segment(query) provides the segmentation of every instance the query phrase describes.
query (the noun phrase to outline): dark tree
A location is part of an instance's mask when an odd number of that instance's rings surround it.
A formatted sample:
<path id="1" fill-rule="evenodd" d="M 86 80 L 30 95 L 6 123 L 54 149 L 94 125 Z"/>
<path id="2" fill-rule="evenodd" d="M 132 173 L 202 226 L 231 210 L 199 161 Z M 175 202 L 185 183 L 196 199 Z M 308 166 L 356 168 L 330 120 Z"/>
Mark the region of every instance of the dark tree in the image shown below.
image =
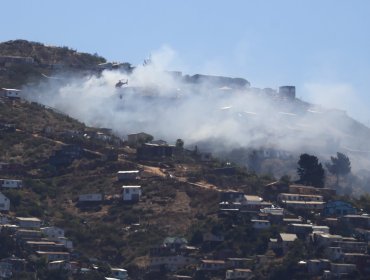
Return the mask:
<path id="1" fill-rule="evenodd" d="M 183 149 L 184 145 L 184 141 L 181 139 L 177 139 L 176 142 L 176 148 L 181 149 Z"/>
<path id="2" fill-rule="evenodd" d="M 330 173 L 331 173 L 336 176 L 337 181 L 336 182 L 337 187 L 339 183 L 339 176 L 345 176 L 349 173 L 351 172 L 351 164 L 349 159 L 345 154 L 337 152 L 337 157 L 331 157 L 331 163 L 327 163 L 326 166 Z"/>
<path id="3" fill-rule="evenodd" d="M 318 162 L 318 158 L 315 156 L 307 154 L 301 154 L 300 158 L 298 162 L 299 168 L 298 166 L 297 172 L 300 178 L 297 182 L 306 185 L 311 185 L 315 187 L 320 187 L 321 189 L 324 185 L 324 181 L 325 173 L 321 163 Z"/>

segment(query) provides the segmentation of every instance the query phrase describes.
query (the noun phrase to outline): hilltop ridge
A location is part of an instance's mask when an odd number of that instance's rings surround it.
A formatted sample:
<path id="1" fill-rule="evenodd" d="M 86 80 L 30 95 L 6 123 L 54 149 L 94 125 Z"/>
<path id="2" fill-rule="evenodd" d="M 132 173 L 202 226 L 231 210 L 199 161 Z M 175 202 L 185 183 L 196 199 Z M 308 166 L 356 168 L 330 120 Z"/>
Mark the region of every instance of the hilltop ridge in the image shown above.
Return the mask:
<path id="1" fill-rule="evenodd" d="M 143 130 L 156 136 L 167 138 L 172 141 L 179 137 L 184 138 L 188 144 L 195 145 L 206 150 L 217 151 L 219 155 L 249 167 L 248 159 L 251 149 L 260 151 L 263 162 L 267 158 L 280 160 L 288 155 L 295 155 L 303 150 L 321 155 L 325 161 L 331 154 L 340 151 L 354 158 L 354 170 L 363 169 L 369 162 L 367 157 L 370 150 L 369 138 L 370 130 L 364 125 L 348 116 L 344 111 L 333 109 L 326 109 L 297 98 L 295 86 L 283 86 L 276 90 L 269 88 L 262 89 L 251 87 L 251 83 L 246 79 L 198 74 L 192 75 L 184 75 L 178 71 L 166 71 L 152 76 L 148 72 L 143 80 L 134 73 L 142 71 L 145 67 L 133 67 L 128 63 L 119 63 L 107 62 L 103 57 L 79 52 L 67 47 L 46 46 L 40 43 L 17 40 L 0 43 L 0 87 L 22 87 L 28 84 L 27 91 L 35 91 L 35 98 L 28 99 L 55 107 L 61 103 L 65 112 L 90 125 L 100 125 L 111 128 L 122 136 L 133 130 Z M 180 103 L 184 110 L 191 110 L 198 123 L 207 126 L 208 135 L 200 139 L 192 135 L 196 129 L 190 122 L 182 122 L 177 125 L 188 127 L 193 142 L 187 140 L 185 135 L 173 135 L 175 129 L 162 135 L 156 135 L 157 131 L 163 131 L 158 122 L 148 118 L 143 122 L 139 122 L 135 114 L 126 114 L 126 129 L 113 119 L 125 112 L 137 112 L 138 116 L 155 115 L 162 120 L 161 113 L 165 112 L 164 117 L 179 113 L 176 109 L 173 113 L 168 108 L 176 108 Z M 58 91 L 66 86 L 71 99 L 81 96 L 83 104 L 89 107 L 84 110 L 101 114 L 98 118 L 91 114 L 86 118 L 67 100 L 60 98 Z M 214 140 L 210 128 L 214 127 L 215 119 L 220 125 L 225 122 L 229 124 L 219 134 L 218 138 Z M 271 166 L 267 168 L 262 168 L 259 172 L 271 172 L 278 175 L 289 171 Z M 113 83 L 122 82 L 121 77 L 126 77 L 126 83 L 120 88 L 115 87 Z M 46 84 L 45 88 L 33 87 L 40 81 Z M 112 113 L 100 112 L 103 106 Z M 165 75 L 160 81 L 155 80 L 158 75 Z M 86 77 L 75 84 L 76 77 Z M 152 61 L 146 61 L 146 66 L 150 68 Z M 233 151 L 234 146 L 239 150 L 239 154 Z M 97 92 L 90 96 L 88 92 Z M 140 110 L 151 104 L 146 110 Z M 227 133 L 229 127 L 234 129 Z M 81 92 L 85 87 L 87 92 Z M 107 98 L 100 93 L 106 93 Z M 102 98 L 94 100 L 97 96 Z"/>
<path id="2" fill-rule="evenodd" d="M 0 44 L 0 56 L 9 56 L 28 57 L 32 58 L 35 65 L 55 65 L 62 64 L 68 66 L 82 67 L 85 66 L 94 66 L 97 64 L 106 62 L 106 59 L 102 57 L 97 54 L 92 55 L 88 53 L 77 52 L 76 50 L 70 48 L 65 46 L 61 47 L 45 45 L 37 42 L 32 42 L 25 40 L 10 40 L 12 41 L 7 41 Z"/>

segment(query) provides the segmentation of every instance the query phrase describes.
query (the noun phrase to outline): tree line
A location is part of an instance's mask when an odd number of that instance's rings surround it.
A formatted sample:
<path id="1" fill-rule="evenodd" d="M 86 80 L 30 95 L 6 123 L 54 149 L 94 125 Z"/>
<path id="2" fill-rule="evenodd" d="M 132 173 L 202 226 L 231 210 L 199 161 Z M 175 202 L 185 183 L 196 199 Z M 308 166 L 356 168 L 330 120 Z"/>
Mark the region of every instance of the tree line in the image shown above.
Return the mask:
<path id="1" fill-rule="evenodd" d="M 325 175 L 325 171 L 322 164 L 321 164 L 316 156 L 305 153 L 301 154 L 299 159 L 298 164 L 297 172 L 299 176 L 299 180 L 296 182 L 305 185 L 309 185 L 320 188 L 324 187 Z M 351 163 L 349 159 L 345 154 L 337 152 L 337 156 L 332 156 L 330 160 L 326 165 L 327 170 L 336 177 L 336 185 L 338 186 L 339 182 L 339 178 L 345 176 L 351 172 Z"/>

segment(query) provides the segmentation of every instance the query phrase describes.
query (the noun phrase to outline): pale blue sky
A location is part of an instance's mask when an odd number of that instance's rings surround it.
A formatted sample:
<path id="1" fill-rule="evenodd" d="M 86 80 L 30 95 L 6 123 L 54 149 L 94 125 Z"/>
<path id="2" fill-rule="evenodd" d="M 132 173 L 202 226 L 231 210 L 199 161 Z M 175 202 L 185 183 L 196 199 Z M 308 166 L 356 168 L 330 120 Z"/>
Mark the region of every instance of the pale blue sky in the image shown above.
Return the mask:
<path id="1" fill-rule="evenodd" d="M 173 70 L 181 70 L 188 74 L 201 73 L 244 77 L 250 81 L 252 86 L 276 88 L 281 85 L 288 84 L 297 85 L 297 95 L 305 100 L 345 109 L 351 115 L 369 124 L 370 113 L 367 109 L 370 104 L 370 96 L 368 92 L 370 85 L 370 1 L 318 0 L 269 0 L 240 1 L 195 0 L 179 1 L 171 0 L 135 1 L 115 0 L 109 1 L 85 0 L 1 0 L 0 5 L 1 14 L 0 19 L 0 42 L 15 39 L 25 39 L 60 46 L 67 46 L 81 51 L 100 54 L 109 60 L 130 62 L 135 65 L 140 63 L 150 54 L 165 46 L 172 49 L 176 55 L 169 67 Z"/>

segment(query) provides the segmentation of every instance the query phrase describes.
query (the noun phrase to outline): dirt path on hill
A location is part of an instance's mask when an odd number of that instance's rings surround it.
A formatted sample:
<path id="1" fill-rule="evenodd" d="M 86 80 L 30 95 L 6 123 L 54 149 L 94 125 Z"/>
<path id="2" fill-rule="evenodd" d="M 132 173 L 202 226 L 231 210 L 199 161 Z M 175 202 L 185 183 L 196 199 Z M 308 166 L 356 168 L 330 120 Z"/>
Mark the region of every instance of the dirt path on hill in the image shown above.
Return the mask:
<path id="1" fill-rule="evenodd" d="M 177 176 L 172 173 L 166 172 L 166 170 L 156 167 L 145 165 L 141 165 L 140 163 L 139 168 L 141 168 L 146 172 L 153 175 L 161 177 L 166 177 L 170 176 L 170 178 L 171 178 L 178 181 L 178 182 L 187 183 L 191 185 L 205 189 L 212 190 L 219 192 L 223 191 L 222 190 L 216 186 L 212 184 L 205 181 L 191 182 L 189 182 L 187 177 L 185 176 Z"/>
<path id="2" fill-rule="evenodd" d="M 223 190 L 214 185 L 204 181 L 198 181 L 200 182 L 190 183 L 192 182 L 187 182 L 188 184 L 202 188 L 210 190 L 213 190 L 218 192 L 222 192 Z"/>
<path id="3" fill-rule="evenodd" d="M 146 172 L 153 175 L 161 177 L 166 177 L 166 175 L 159 167 L 155 167 L 144 165 L 139 164 L 138 167 L 143 169 L 144 171 L 145 172 Z"/>

